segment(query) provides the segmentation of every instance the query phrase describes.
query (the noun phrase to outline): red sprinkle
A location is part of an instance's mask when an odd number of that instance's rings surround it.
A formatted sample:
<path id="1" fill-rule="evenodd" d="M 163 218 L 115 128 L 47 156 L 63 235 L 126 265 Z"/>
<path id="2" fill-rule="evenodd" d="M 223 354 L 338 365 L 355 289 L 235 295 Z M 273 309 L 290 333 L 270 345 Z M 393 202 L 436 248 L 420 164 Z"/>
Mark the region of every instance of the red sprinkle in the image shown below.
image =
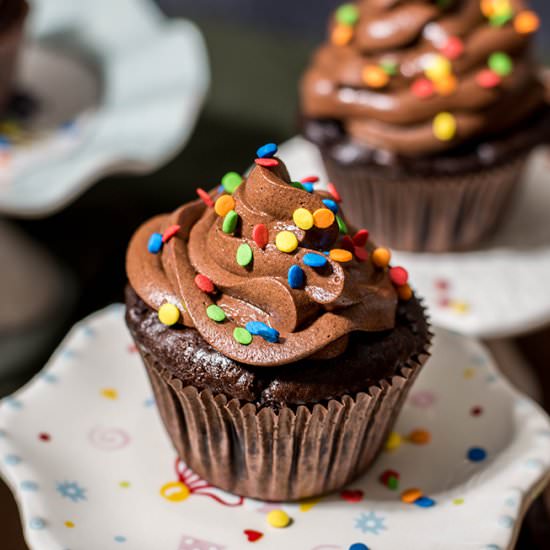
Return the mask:
<path id="1" fill-rule="evenodd" d="M 500 76 L 496 73 L 489 69 L 484 69 L 476 75 L 476 81 L 478 85 L 484 88 L 492 88 L 498 86 L 502 80 Z"/>
<path id="2" fill-rule="evenodd" d="M 435 90 L 433 83 L 427 79 L 423 78 L 419 78 L 412 84 L 411 89 L 412 93 L 421 99 L 426 99 L 430 97 L 434 94 Z"/>
<path id="3" fill-rule="evenodd" d="M 179 225 L 173 225 L 166 229 L 163 234 L 162 239 L 162 243 L 167 243 L 170 239 L 176 235 L 181 228 L 181 226 Z"/>
<path id="4" fill-rule="evenodd" d="M 362 247 L 364 247 L 367 243 L 369 235 L 369 231 L 365 229 L 360 229 L 360 230 L 356 232 L 352 239 L 355 246 Z"/>
<path id="5" fill-rule="evenodd" d="M 359 262 L 364 262 L 368 260 L 369 256 L 368 251 L 363 247 L 361 247 L 355 246 L 353 252 L 356 258 Z"/>
<path id="6" fill-rule="evenodd" d="M 206 276 L 202 274 L 197 274 L 194 280 L 197 287 L 202 291 L 206 293 L 212 293 L 216 290 L 214 285 L 212 281 Z"/>
<path id="7" fill-rule="evenodd" d="M 327 185 L 327 189 L 328 191 L 332 196 L 336 202 L 342 202 L 342 200 L 341 196 L 334 185 L 334 184 L 329 182 Z"/>
<path id="8" fill-rule="evenodd" d="M 214 202 L 210 196 L 205 190 L 201 188 L 197 188 L 196 190 L 197 194 L 200 198 L 206 205 L 207 207 L 212 208 L 214 207 Z"/>
<path id="9" fill-rule="evenodd" d="M 441 49 L 442 54 L 451 60 L 455 60 L 463 54 L 464 50 L 464 45 L 461 39 L 453 36 L 449 38 L 445 45 Z"/>
<path id="10" fill-rule="evenodd" d="M 39 435 L 39 439 L 44 442 L 48 442 L 51 440 L 51 436 L 47 433 L 40 433 Z"/>
<path id="11" fill-rule="evenodd" d="M 269 240 L 269 232 L 267 226 L 264 224 L 258 224 L 254 226 L 252 233 L 252 237 L 257 246 L 262 249 L 268 244 Z"/>
<path id="12" fill-rule="evenodd" d="M 258 158 L 254 160 L 256 164 L 263 167 L 274 167 L 279 165 L 279 161 L 277 159 L 273 158 Z"/>
<path id="13" fill-rule="evenodd" d="M 388 482 L 391 477 L 393 477 L 399 480 L 400 479 L 400 475 L 397 471 L 391 470 L 386 470 L 380 475 L 379 479 L 382 484 L 387 485 Z"/>
<path id="14" fill-rule="evenodd" d="M 402 267 L 395 266 L 389 269 L 389 276 L 392 283 L 398 286 L 402 286 L 407 284 L 408 278 L 408 272 Z"/>
<path id="15" fill-rule="evenodd" d="M 341 239 L 340 243 L 340 247 L 343 249 L 353 253 L 355 247 L 354 243 L 352 239 L 348 234 Z"/>
<path id="16" fill-rule="evenodd" d="M 310 176 L 300 179 L 301 183 L 316 183 L 319 181 L 319 177 L 315 176 Z"/>
<path id="17" fill-rule="evenodd" d="M 449 287 L 449 281 L 445 279 L 438 279 L 434 281 L 435 287 L 439 290 L 447 290 Z"/>

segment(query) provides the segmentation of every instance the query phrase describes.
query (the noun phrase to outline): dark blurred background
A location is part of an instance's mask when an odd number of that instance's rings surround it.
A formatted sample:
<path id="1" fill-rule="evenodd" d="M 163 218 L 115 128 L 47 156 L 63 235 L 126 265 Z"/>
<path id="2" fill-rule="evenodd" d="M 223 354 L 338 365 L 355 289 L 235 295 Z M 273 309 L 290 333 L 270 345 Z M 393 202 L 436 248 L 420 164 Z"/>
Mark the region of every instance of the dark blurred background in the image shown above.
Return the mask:
<path id="1" fill-rule="evenodd" d="M 132 233 L 141 222 L 155 214 L 169 210 L 193 197 L 195 187 L 213 187 L 227 170 L 243 171 L 249 164 L 257 147 L 267 141 L 281 142 L 296 134 L 298 80 L 314 47 L 324 38 L 328 14 L 341 2 L 337 0 L 280 0 L 273 2 L 254 0 L 157 0 L 168 16 L 183 16 L 196 22 L 204 33 L 210 57 L 212 76 L 211 92 L 192 139 L 183 152 L 155 174 L 142 177 L 111 177 L 100 182 L 62 212 L 42 220 L 0 220 L 4 224 L 28 238 L 29 243 L 48 249 L 63 279 L 64 304 L 45 313 L 22 335 L 10 335 L 9 342 L 0 335 L 0 396 L 9 393 L 29 379 L 44 364 L 63 336 L 75 321 L 112 302 L 121 301 L 125 283 L 124 260 L 126 245 Z M 537 373 L 543 390 L 545 408 L 550 409 L 550 374 L 545 367 L 549 364 L 548 330 L 515 341 Z M 545 507 L 540 498 L 529 513 L 517 547 L 521 549 L 550 549 L 550 527 Z M 5 487 L 0 485 L 1 549 L 15 550 L 24 548 L 14 504 Z M 538 34 L 537 55 L 541 61 L 550 62 L 550 1 L 538 0 L 531 3 L 543 18 L 543 30 Z M 18 365 L 6 377 L 2 362 Z"/>

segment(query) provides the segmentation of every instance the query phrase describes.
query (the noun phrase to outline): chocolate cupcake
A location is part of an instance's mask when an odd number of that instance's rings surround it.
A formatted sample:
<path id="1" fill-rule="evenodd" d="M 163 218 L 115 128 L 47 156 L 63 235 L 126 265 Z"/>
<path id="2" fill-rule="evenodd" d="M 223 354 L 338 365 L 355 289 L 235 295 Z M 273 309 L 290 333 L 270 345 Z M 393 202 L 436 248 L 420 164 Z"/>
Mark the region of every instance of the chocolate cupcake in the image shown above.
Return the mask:
<path id="1" fill-rule="evenodd" d="M 494 231 L 512 200 L 529 152 L 550 135 L 550 111 L 536 65 L 528 54 L 532 33 L 538 28 L 538 17 L 520 0 L 463 0 L 433 1 L 365 0 L 337 8 L 330 25 L 330 40 L 316 54 L 301 84 L 304 134 L 320 148 L 329 175 L 339 187 L 351 222 L 370 227 L 374 238 L 382 244 L 405 250 L 438 251 L 468 249 Z"/>
<path id="2" fill-rule="evenodd" d="M 5 109 L 12 93 L 18 55 L 23 36 L 23 29 L 28 10 L 28 3 L 24 0 L 0 0 L 0 111 Z"/>
<path id="3" fill-rule="evenodd" d="M 406 270 L 400 267 L 389 268 L 390 251 L 373 246 L 366 230 L 349 233 L 335 196 L 314 189 L 313 184 L 292 182 L 282 161 L 274 157 L 275 145 L 260 147 L 255 166 L 245 179 L 233 172 L 222 178 L 223 187 L 209 194 L 199 189 L 200 199 L 171 213 L 153 218 L 138 229 L 130 243 L 127 256 L 128 285 L 126 295 L 127 323 L 147 369 L 163 422 L 180 457 L 194 471 L 214 485 L 237 494 L 274 501 L 302 499 L 340 488 L 363 472 L 377 456 L 411 385 L 427 357 L 431 336 L 423 307 L 410 289 Z"/>

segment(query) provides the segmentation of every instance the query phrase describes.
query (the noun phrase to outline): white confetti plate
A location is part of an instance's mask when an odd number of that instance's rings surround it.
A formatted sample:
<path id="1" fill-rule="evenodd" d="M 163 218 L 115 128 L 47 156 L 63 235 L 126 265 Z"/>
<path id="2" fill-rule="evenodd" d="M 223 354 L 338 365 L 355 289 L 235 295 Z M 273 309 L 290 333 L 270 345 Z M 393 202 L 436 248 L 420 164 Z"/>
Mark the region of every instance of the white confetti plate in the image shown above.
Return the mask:
<path id="1" fill-rule="evenodd" d="M 349 486 L 345 492 L 307 503 L 282 505 L 294 521 L 287 529 L 276 529 L 266 524 L 266 514 L 274 505 L 237 497 L 207 486 L 182 467 L 175 469 L 175 455 L 161 425 L 144 372 L 124 324 L 122 306 L 113 306 L 76 325 L 43 372 L 25 388 L 0 404 L 0 469 L 15 494 L 20 507 L 27 541 L 32 550 L 69 549 L 87 550 L 126 548 L 137 550 L 238 550 L 253 547 L 275 550 L 391 550 L 404 547 L 414 550 L 503 549 L 511 547 L 526 508 L 548 478 L 550 463 L 550 422 L 534 403 L 518 394 L 498 373 L 487 352 L 477 341 L 437 330 L 434 354 L 415 384 L 395 429 L 404 441 L 392 451 L 385 450 L 368 475 Z M 400 491 L 416 486 L 437 503 L 430 509 L 400 502 Z M 389 489 L 379 481 L 379 476 L 390 468 L 400 475 L 398 490 Z M 428 444 L 412 444 L 409 436 L 413 430 L 425 430 L 432 438 Z M 487 458 L 476 463 L 468 459 L 468 453 L 475 448 Z"/>
<path id="2" fill-rule="evenodd" d="M 482 338 L 502 338 L 526 333 L 550 322 L 550 293 L 547 288 L 550 277 L 550 217 L 547 212 L 550 205 L 550 153 L 543 148 L 533 155 L 526 173 L 524 185 L 509 218 L 495 236 L 480 250 L 462 253 L 430 254 L 394 252 L 393 263 L 402 265 L 408 269 L 413 285 L 426 301 L 434 324 L 461 333 Z M 326 183 L 326 173 L 317 149 L 302 138 L 293 138 L 280 148 L 280 155 L 296 178 L 317 173 Z"/>
<path id="3" fill-rule="evenodd" d="M 36 100 L 37 107 L 27 120 L 0 122 L 0 212 L 18 216 L 44 216 L 59 210 L 101 178 L 115 172 L 145 173 L 158 168 L 181 149 L 191 134 L 205 97 L 209 82 L 208 60 L 201 34 L 189 21 L 165 19 L 151 0 L 32 0 L 32 14 L 28 27 L 28 43 L 22 54 L 18 87 Z"/>

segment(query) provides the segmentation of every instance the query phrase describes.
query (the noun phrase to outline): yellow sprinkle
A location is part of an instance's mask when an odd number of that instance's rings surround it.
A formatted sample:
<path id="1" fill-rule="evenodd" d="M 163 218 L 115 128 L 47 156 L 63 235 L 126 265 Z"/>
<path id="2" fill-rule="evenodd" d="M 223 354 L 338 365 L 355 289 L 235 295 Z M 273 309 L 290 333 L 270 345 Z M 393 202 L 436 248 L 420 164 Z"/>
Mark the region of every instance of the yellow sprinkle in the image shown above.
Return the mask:
<path id="1" fill-rule="evenodd" d="M 470 308 L 469 304 L 463 301 L 453 300 L 450 304 L 451 307 L 455 313 L 462 314 L 466 314 L 468 313 Z"/>
<path id="2" fill-rule="evenodd" d="M 160 492 L 161 496 L 168 500 L 172 502 L 181 502 L 187 499 L 190 495 L 190 490 L 186 485 L 181 482 L 171 482 L 166 484 L 161 488 Z"/>
<path id="3" fill-rule="evenodd" d="M 308 230 L 312 228 L 314 224 L 314 220 L 313 216 L 307 209 L 303 208 L 299 208 L 294 211 L 293 216 L 293 220 L 297 227 L 304 230 Z"/>
<path id="4" fill-rule="evenodd" d="M 464 378 L 466 379 L 470 379 L 474 377 L 475 375 L 475 370 L 471 368 L 466 368 L 463 373 Z"/>
<path id="5" fill-rule="evenodd" d="M 287 231 L 280 231 L 276 236 L 275 243 L 277 248 L 281 251 L 287 253 L 293 252 L 298 246 L 298 241 L 296 237 L 293 232 Z"/>
<path id="6" fill-rule="evenodd" d="M 402 437 L 396 432 L 391 432 L 385 444 L 385 450 L 387 451 L 391 451 L 395 450 L 401 445 L 402 441 Z"/>
<path id="7" fill-rule="evenodd" d="M 380 67 L 375 65 L 368 65 L 363 68 L 362 73 L 362 79 L 366 85 L 372 88 L 381 88 L 387 85 L 389 81 L 389 77 L 387 73 Z"/>
<path id="8" fill-rule="evenodd" d="M 214 207 L 215 211 L 218 216 L 225 217 L 228 212 L 234 210 L 235 206 L 235 201 L 231 195 L 222 195 L 217 199 Z"/>
<path id="9" fill-rule="evenodd" d="M 75 527 L 75 526 L 74 522 L 70 521 L 65 521 L 64 526 L 70 529 L 71 529 Z"/>
<path id="10" fill-rule="evenodd" d="M 462 498 L 457 498 L 452 501 L 454 505 L 462 505 L 464 503 L 464 499 Z"/>
<path id="11" fill-rule="evenodd" d="M 179 321 L 180 317 L 180 313 L 178 308 L 174 305 L 169 303 L 165 303 L 159 308 L 158 313 L 158 318 L 164 325 L 171 326 L 175 324 Z"/>
<path id="12" fill-rule="evenodd" d="M 452 73 L 452 65 L 450 60 L 442 55 L 438 54 L 434 54 L 429 63 L 424 72 L 429 79 L 436 82 Z"/>
<path id="13" fill-rule="evenodd" d="M 350 261 L 354 258 L 350 251 L 343 249 L 331 249 L 329 255 L 330 259 L 341 263 L 345 263 Z"/>
<path id="14" fill-rule="evenodd" d="M 318 504 L 321 500 L 320 498 L 310 498 L 312 499 L 307 499 L 300 502 L 299 509 L 302 512 L 307 512 L 311 510 L 314 506 Z"/>
<path id="15" fill-rule="evenodd" d="M 330 210 L 326 208 L 320 208 L 313 213 L 313 217 L 315 226 L 319 228 L 324 229 L 330 227 L 334 223 L 335 219 L 334 213 Z"/>
<path id="16" fill-rule="evenodd" d="M 453 139 L 456 134 L 457 126 L 455 117 L 452 114 L 445 112 L 437 114 L 433 121 L 433 132 L 436 138 L 442 141 L 448 141 Z"/>
<path id="17" fill-rule="evenodd" d="M 290 523 L 290 518 L 286 512 L 280 509 L 275 509 L 277 510 L 273 510 L 267 514 L 267 522 L 272 526 L 278 528 L 282 528 L 287 527 Z"/>
<path id="18" fill-rule="evenodd" d="M 390 262 L 391 258 L 391 253 L 389 249 L 380 247 L 375 249 L 372 253 L 371 256 L 373 263 L 378 267 L 384 268 L 388 266 Z"/>
<path id="19" fill-rule="evenodd" d="M 112 400 L 114 400 L 118 399 L 118 391 L 112 388 L 105 388 L 101 390 L 101 394 L 104 398 Z"/>

